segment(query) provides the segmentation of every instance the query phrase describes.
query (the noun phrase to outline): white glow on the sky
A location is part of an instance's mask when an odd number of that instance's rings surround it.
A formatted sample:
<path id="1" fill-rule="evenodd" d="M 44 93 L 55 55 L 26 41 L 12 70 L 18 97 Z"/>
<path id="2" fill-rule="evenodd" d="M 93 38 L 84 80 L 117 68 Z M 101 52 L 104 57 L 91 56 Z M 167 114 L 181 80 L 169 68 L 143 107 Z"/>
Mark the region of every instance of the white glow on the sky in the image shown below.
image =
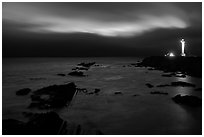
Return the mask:
<path id="1" fill-rule="evenodd" d="M 108 12 L 104 10 L 91 9 L 89 10 L 77 7 L 69 7 L 62 9 L 50 6 L 45 4 L 44 7 L 40 7 L 41 5 L 24 4 L 17 4 L 10 4 L 4 5 L 3 10 L 3 20 L 8 20 L 12 22 L 17 24 L 21 24 L 30 27 L 21 28 L 22 30 L 27 31 L 41 33 L 88 33 L 100 35 L 105 36 L 109 36 L 113 37 L 118 36 L 126 37 L 140 35 L 146 32 L 152 31 L 158 29 L 170 29 L 177 28 L 182 29 L 187 27 L 190 25 L 184 11 L 171 4 L 155 4 L 150 6 L 146 9 L 139 7 L 134 8 L 130 9 L 116 10 L 116 13 Z"/>

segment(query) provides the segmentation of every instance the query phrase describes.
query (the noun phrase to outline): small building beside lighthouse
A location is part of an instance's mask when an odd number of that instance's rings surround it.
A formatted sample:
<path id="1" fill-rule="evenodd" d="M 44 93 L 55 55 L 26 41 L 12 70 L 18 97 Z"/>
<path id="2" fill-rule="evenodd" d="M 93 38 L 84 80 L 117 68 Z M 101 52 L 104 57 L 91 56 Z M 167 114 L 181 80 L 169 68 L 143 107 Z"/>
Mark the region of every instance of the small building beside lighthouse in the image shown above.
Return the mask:
<path id="1" fill-rule="evenodd" d="M 186 56 L 185 51 L 185 40 L 183 39 L 182 38 L 180 42 L 181 42 L 182 49 L 181 52 L 181 56 Z"/>

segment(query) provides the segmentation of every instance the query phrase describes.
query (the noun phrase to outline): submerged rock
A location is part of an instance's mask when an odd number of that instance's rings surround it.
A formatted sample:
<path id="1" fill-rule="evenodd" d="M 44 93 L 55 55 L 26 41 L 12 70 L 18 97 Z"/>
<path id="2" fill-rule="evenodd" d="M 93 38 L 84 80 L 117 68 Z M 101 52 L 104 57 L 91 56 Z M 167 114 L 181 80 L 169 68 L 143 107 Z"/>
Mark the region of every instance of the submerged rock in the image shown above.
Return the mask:
<path id="1" fill-rule="evenodd" d="M 159 94 L 164 95 L 168 95 L 168 93 L 166 92 L 154 91 L 155 92 L 150 92 L 150 94 Z"/>
<path id="2" fill-rule="evenodd" d="M 188 83 L 186 82 L 179 81 L 177 82 L 173 82 L 172 81 L 171 86 L 177 86 L 190 87 L 195 87 L 195 84 Z"/>
<path id="3" fill-rule="evenodd" d="M 199 98 L 195 96 L 188 95 L 182 96 L 179 94 L 172 98 L 173 101 L 179 104 L 182 104 L 190 106 L 201 106 L 202 104 L 202 100 Z"/>
<path id="4" fill-rule="evenodd" d="M 85 77 L 87 75 L 84 75 L 84 73 L 80 71 L 72 71 L 74 72 L 70 72 L 68 75 L 81 77 Z"/>
<path id="5" fill-rule="evenodd" d="M 193 84 L 181 81 L 176 81 L 178 82 L 171 82 L 170 86 L 169 84 L 157 85 L 157 87 L 161 87 L 172 86 L 176 86 L 189 87 L 195 87 L 195 84 Z"/>
<path id="6" fill-rule="evenodd" d="M 31 92 L 31 89 L 29 88 L 23 88 L 25 89 L 21 89 L 16 92 L 16 95 L 21 96 L 27 95 L 27 94 Z"/>
<path id="7" fill-rule="evenodd" d="M 165 77 L 172 77 L 172 74 L 163 74 L 160 76 Z"/>
<path id="8" fill-rule="evenodd" d="M 46 80 L 46 78 L 40 77 L 38 78 L 30 78 L 30 80 L 36 80 L 34 81 L 42 80 Z"/>
<path id="9" fill-rule="evenodd" d="M 121 91 L 117 91 L 113 93 L 117 95 L 122 95 L 122 92 Z"/>
<path id="10" fill-rule="evenodd" d="M 171 86 L 168 84 L 164 84 L 160 85 L 157 85 L 157 87 L 162 87 Z"/>
<path id="11" fill-rule="evenodd" d="M 95 89 L 94 92 L 96 94 L 100 92 L 100 89 Z"/>
<path id="12" fill-rule="evenodd" d="M 149 83 L 148 83 L 144 84 L 149 88 L 155 87 L 151 84 Z"/>
<path id="13" fill-rule="evenodd" d="M 60 74 L 56 74 L 59 76 L 67 76 L 64 74 L 58 73 Z"/>
<path id="14" fill-rule="evenodd" d="M 32 103 L 30 104 L 29 108 L 49 109 L 50 108 L 60 108 L 66 105 L 68 104 L 66 103 L 70 103 L 76 91 L 76 85 L 73 83 L 67 83 L 69 84 L 61 85 L 54 85 L 42 88 L 33 92 L 33 94 L 31 96 Z"/>

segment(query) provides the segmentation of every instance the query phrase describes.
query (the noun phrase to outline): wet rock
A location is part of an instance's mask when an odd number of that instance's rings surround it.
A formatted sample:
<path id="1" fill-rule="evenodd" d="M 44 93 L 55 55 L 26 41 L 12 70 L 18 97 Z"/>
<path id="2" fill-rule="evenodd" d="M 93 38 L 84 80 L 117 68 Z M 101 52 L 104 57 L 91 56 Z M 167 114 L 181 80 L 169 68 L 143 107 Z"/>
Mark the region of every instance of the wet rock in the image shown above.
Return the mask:
<path id="1" fill-rule="evenodd" d="M 60 74 L 56 74 L 59 76 L 67 76 L 64 74 L 58 73 Z"/>
<path id="2" fill-rule="evenodd" d="M 16 95 L 21 96 L 23 96 L 28 94 L 32 91 L 31 90 L 30 88 L 23 88 L 25 89 L 21 89 L 16 92 Z"/>
<path id="3" fill-rule="evenodd" d="M 151 84 L 149 83 L 148 83 L 144 84 L 149 88 L 155 87 Z"/>
<path id="4" fill-rule="evenodd" d="M 82 62 L 83 63 L 79 63 L 78 66 L 88 67 L 88 68 L 95 64 L 95 62 L 86 63 Z"/>
<path id="5" fill-rule="evenodd" d="M 144 59 L 143 60 L 141 63 L 138 63 L 138 66 L 149 67 L 153 67 L 158 70 L 162 70 L 166 72 L 181 72 L 181 73 L 196 77 L 202 77 L 202 58 L 200 57 L 184 57 L 178 56 L 173 58 L 162 56 L 151 56 L 153 57 L 148 57 Z"/>
<path id="6" fill-rule="evenodd" d="M 163 74 L 160 76 L 165 77 L 172 77 L 172 75 L 170 74 Z"/>
<path id="7" fill-rule="evenodd" d="M 46 113 L 31 113 L 33 114 L 29 116 L 29 118 L 28 122 L 22 122 L 17 120 L 11 119 L 6 119 L 2 121 L 2 131 L 3 135 L 84 135 L 89 135 L 93 134 L 94 135 L 98 135 L 103 134 L 101 131 L 95 128 L 86 129 L 81 126 L 81 125 L 73 123 L 69 123 L 61 118 L 59 116 L 56 112 L 48 112 Z"/>
<path id="8" fill-rule="evenodd" d="M 96 94 L 98 94 L 100 91 L 100 89 L 95 89 L 94 92 Z"/>
<path id="9" fill-rule="evenodd" d="M 89 95 L 96 94 L 94 92 L 90 92 L 86 93 Z"/>
<path id="10" fill-rule="evenodd" d="M 76 85 L 73 83 L 67 83 L 69 84 L 61 85 L 54 85 L 42 88 L 33 92 L 33 94 L 31 96 L 32 103 L 29 106 L 29 108 L 49 109 L 52 108 L 60 108 L 64 106 L 65 106 L 70 103 L 76 91 Z"/>
<path id="11" fill-rule="evenodd" d="M 157 70 L 154 68 L 148 68 L 148 70 Z"/>
<path id="12" fill-rule="evenodd" d="M 137 96 L 141 96 L 139 94 L 135 94 L 132 96 L 136 97 Z"/>
<path id="13" fill-rule="evenodd" d="M 80 92 L 87 93 L 89 91 L 85 88 L 78 88 L 76 89 Z"/>
<path id="14" fill-rule="evenodd" d="M 157 85 L 157 87 L 166 87 L 171 85 L 168 84 L 164 84 L 160 85 Z"/>
<path id="15" fill-rule="evenodd" d="M 31 78 L 29 79 L 35 81 L 42 80 L 46 80 L 46 78 L 38 77 L 40 78 Z"/>
<path id="16" fill-rule="evenodd" d="M 122 92 L 121 91 L 117 91 L 113 93 L 116 95 L 122 95 Z"/>
<path id="17" fill-rule="evenodd" d="M 164 95 L 168 95 L 168 93 L 166 92 L 154 91 L 155 92 L 150 92 L 150 94 L 159 94 Z"/>
<path id="18" fill-rule="evenodd" d="M 70 72 L 68 75 L 80 77 L 85 77 L 87 75 L 84 75 L 84 73 L 80 71 L 72 71 L 74 72 Z"/>
<path id="19" fill-rule="evenodd" d="M 202 88 L 196 88 L 195 91 L 202 91 Z"/>
<path id="20" fill-rule="evenodd" d="M 3 120 L 3 127 L 2 125 L 4 135 L 53 135 L 60 134 L 61 131 L 66 129 L 59 129 L 63 126 L 60 126 L 65 123 L 58 115 L 57 113 L 53 112 L 47 112 L 49 113 L 34 114 L 30 120 L 26 123 L 16 120 L 13 119 Z"/>
<path id="21" fill-rule="evenodd" d="M 177 86 L 190 87 L 195 87 L 195 85 L 190 83 L 179 81 L 177 82 L 173 82 L 172 81 L 171 86 Z"/>
<path id="22" fill-rule="evenodd" d="M 90 68 L 86 67 L 77 67 L 72 69 L 73 70 L 84 70 L 86 71 Z"/>
<path id="23" fill-rule="evenodd" d="M 21 135 L 25 134 L 26 130 L 25 132 L 25 123 L 14 119 L 5 119 L 3 120 L 2 121 L 2 135 Z"/>
<path id="24" fill-rule="evenodd" d="M 193 107 L 197 106 L 201 106 L 202 104 L 202 100 L 199 98 L 195 96 L 188 95 L 182 96 L 179 94 L 172 98 L 173 101 L 179 104 L 180 104 L 191 106 L 195 106 Z"/>

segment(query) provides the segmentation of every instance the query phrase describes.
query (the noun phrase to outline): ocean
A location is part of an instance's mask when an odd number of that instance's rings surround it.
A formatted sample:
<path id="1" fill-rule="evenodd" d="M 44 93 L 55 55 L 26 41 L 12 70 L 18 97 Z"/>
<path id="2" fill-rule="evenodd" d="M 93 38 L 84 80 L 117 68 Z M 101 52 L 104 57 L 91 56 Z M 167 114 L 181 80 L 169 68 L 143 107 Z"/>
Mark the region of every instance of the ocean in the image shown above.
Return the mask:
<path id="1" fill-rule="evenodd" d="M 202 91 L 195 91 L 195 88 L 191 87 L 156 87 L 156 85 L 165 84 L 170 84 L 171 82 L 182 81 L 195 84 L 197 89 L 202 87 L 202 79 L 188 76 L 184 78 L 176 77 L 162 77 L 163 72 L 156 70 L 148 70 L 148 68 L 130 66 L 130 64 L 141 60 L 143 58 L 129 57 L 98 57 L 94 58 L 3 58 L 2 73 L 2 118 L 7 119 L 11 118 L 23 121 L 28 121 L 22 114 L 22 112 L 40 112 L 44 110 L 27 109 L 28 105 L 31 103 L 30 94 L 25 96 L 16 96 L 16 91 L 23 88 L 30 88 L 34 91 L 40 88 L 56 84 L 65 84 L 70 82 L 74 82 L 78 88 L 85 88 L 89 91 L 94 91 L 95 88 L 100 89 L 99 95 L 87 95 L 80 93 L 74 98 L 70 107 L 56 110 L 62 119 L 78 124 L 87 129 L 99 129 L 105 134 L 201 134 L 202 124 L 202 108 L 187 108 L 175 103 L 171 98 L 178 94 L 187 95 L 193 95 L 202 98 Z M 60 73 L 67 74 L 78 64 L 82 62 L 95 62 L 100 66 L 93 66 L 85 73 L 88 77 L 76 77 L 68 75 L 64 77 L 56 75 Z M 167 92 L 169 95 L 154 95 L 149 93 L 155 91 Z M 145 85 L 147 82 L 155 86 L 153 88 L 149 88 Z M 121 92 L 122 94 L 116 95 L 115 92 Z"/>

